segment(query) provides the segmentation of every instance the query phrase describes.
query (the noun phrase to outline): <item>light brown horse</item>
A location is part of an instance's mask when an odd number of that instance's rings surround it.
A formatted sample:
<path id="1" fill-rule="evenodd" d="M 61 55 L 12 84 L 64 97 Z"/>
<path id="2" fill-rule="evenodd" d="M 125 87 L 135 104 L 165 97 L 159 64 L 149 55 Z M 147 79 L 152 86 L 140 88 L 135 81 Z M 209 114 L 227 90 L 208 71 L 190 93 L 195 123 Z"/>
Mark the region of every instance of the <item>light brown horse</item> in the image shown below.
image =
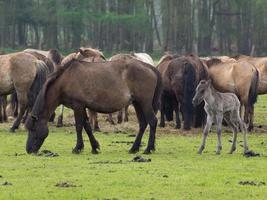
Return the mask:
<path id="1" fill-rule="evenodd" d="M 244 55 L 234 56 L 233 58 L 240 61 L 246 61 L 252 64 L 258 69 L 259 73 L 259 77 L 258 90 L 257 89 L 258 94 L 267 94 L 267 57 L 253 57 Z M 254 108 L 253 106 L 249 116 L 245 116 L 245 122 L 252 121 L 253 123 L 254 117 Z M 252 125 L 249 130 L 250 130 L 254 127 Z"/>
<path id="2" fill-rule="evenodd" d="M 3 55 L 0 56 L 0 95 L 4 95 L 11 94 L 16 90 L 19 106 L 19 113 L 13 125 L 9 131 L 14 132 L 18 128 L 25 111 L 27 107 L 33 106 L 35 100 L 42 86 L 45 81 L 46 77 L 49 72 L 49 69 L 44 62 L 37 59 L 37 58 L 30 54 L 22 52 L 18 52 L 20 53 L 15 53 Z"/>
<path id="3" fill-rule="evenodd" d="M 214 86 L 218 91 L 223 92 L 230 92 L 235 93 L 238 97 L 243 108 L 245 108 L 245 116 L 248 116 L 253 106 L 257 99 L 257 93 L 259 78 L 259 74 L 257 69 L 251 63 L 244 61 L 234 61 L 230 60 L 229 62 L 223 62 L 216 58 L 212 58 L 211 60 L 205 61 L 209 69 L 210 78 L 211 78 Z M 253 128 L 253 121 L 249 121 L 249 129 Z"/>
<path id="4" fill-rule="evenodd" d="M 87 108 L 96 112 L 107 113 L 116 112 L 132 102 L 135 108 L 139 123 L 139 132 L 129 153 L 134 153 L 138 151 L 141 143 L 142 137 L 147 126 L 149 123 L 150 131 L 148 145 L 144 153 L 149 153 L 155 149 L 155 135 L 157 124 L 156 112 L 159 106 L 159 101 L 161 90 L 161 77 L 157 70 L 149 65 L 133 59 L 124 61 L 102 62 L 93 62 L 79 61 L 75 59 L 67 62 L 47 80 L 45 85 L 39 94 L 31 114 L 28 118 L 25 125 L 29 133 L 26 148 L 27 153 L 37 152 L 40 148 L 48 134 L 48 128 L 47 121 L 58 105 L 62 104 L 74 110 L 75 122 L 77 137 L 77 143 L 72 152 L 79 153 L 84 147 L 82 135 L 82 129 L 84 128 L 88 135 L 92 148 L 92 152 L 96 153 L 99 148 L 99 144 L 94 137 L 89 123 L 87 117 L 85 108 Z"/>

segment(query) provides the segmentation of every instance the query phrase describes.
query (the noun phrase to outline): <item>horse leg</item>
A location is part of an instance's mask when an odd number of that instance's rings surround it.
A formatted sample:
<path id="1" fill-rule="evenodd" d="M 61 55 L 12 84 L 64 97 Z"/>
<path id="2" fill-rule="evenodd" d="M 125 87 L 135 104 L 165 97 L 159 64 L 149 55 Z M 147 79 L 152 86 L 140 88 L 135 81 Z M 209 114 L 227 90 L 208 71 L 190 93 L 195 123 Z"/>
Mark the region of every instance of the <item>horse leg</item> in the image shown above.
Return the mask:
<path id="1" fill-rule="evenodd" d="M 55 126 L 59 127 L 62 127 L 63 125 L 63 119 L 64 105 L 61 105 L 61 108 L 60 113 L 58 117 L 57 125 Z"/>
<path id="2" fill-rule="evenodd" d="M 2 113 L 3 107 L 3 97 L 0 97 L 0 123 L 3 123 L 3 111 Z"/>
<path id="3" fill-rule="evenodd" d="M 108 114 L 108 116 L 106 120 L 107 120 L 110 124 L 115 125 L 115 123 L 112 116 L 112 113 Z"/>
<path id="4" fill-rule="evenodd" d="M 133 105 L 135 109 L 139 124 L 139 131 L 137 135 L 133 145 L 129 151 L 129 153 L 135 153 L 139 151 L 139 148 L 141 143 L 142 137 L 146 128 L 148 123 L 147 122 L 142 109 L 140 105 L 138 103 L 134 102 L 133 101 Z"/>
<path id="5" fill-rule="evenodd" d="M 249 150 L 247 140 L 247 132 L 245 123 L 243 122 L 237 112 L 236 114 L 237 115 L 236 117 L 237 119 L 236 120 L 239 126 L 240 127 L 243 134 L 243 143 L 244 153 L 245 153 Z"/>
<path id="6" fill-rule="evenodd" d="M 3 107 L 3 121 L 6 122 L 7 122 L 7 115 L 6 111 L 7 105 L 7 96 L 3 97 L 3 103 L 2 101 Z"/>
<path id="7" fill-rule="evenodd" d="M 198 151 L 198 154 L 202 154 L 203 150 L 205 149 L 206 139 L 210 130 L 210 129 L 212 125 L 213 119 L 211 115 L 208 115 L 207 117 L 207 121 L 204 128 L 202 136 L 202 140 L 201 145 Z"/>
<path id="8" fill-rule="evenodd" d="M 72 151 L 72 153 L 73 153 L 77 154 L 81 152 L 84 147 L 83 139 L 82 135 L 82 131 L 84 123 L 84 116 L 81 109 L 79 108 L 74 110 L 75 124 L 76 132 L 77 136 L 77 140 L 76 145 Z"/>
<path id="9" fill-rule="evenodd" d="M 160 122 L 159 127 L 165 127 L 165 98 L 164 94 L 161 95 L 160 110 Z"/>
<path id="10" fill-rule="evenodd" d="M 117 123 L 120 124 L 122 123 L 123 117 L 123 111 L 122 108 L 119 112 L 118 110 L 117 119 Z"/>
<path id="11" fill-rule="evenodd" d="M 238 128 L 232 121 L 233 121 L 231 116 L 227 116 L 229 115 L 225 116 L 224 120 L 227 124 L 228 125 L 232 128 L 233 133 L 232 144 L 229 154 L 232 154 L 236 149 L 237 136 Z"/>
<path id="12" fill-rule="evenodd" d="M 26 104 L 20 104 L 19 112 L 17 117 L 12 126 L 10 129 L 10 132 L 15 132 L 15 131 L 19 126 L 24 114 L 26 110 Z"/>
<path id="13" fill-rule="evenodd" d="M 250 132 L 252 131 L 254 127 L 253 123 L 254 117 L 254 106 L 249 107 L 251 106 L 247 107 L 247 114 L 246 118 L 247 118 L 245 122 L 248 123 L 248 131 Z"/>
<path id="14" fill-rule="evenodd" d="M 221 135 L 222 129 L 223 113 L 218 113 L 216 116 L 217 132 L 217 141 L 218 139 L 216 150 L 216 154 L 220 154 L 220 152 L 222 149 Z"/>
<path id="15" fill-rule="evenodd" d="M 94 127 L 94 131 L 95 131 L 99 132 L 100 130 L 98 123 L 98 120 L 97 113 L 93 111 L 89 110 L 89 116 L 91 117 L 89 117 L 91 125 L 92 126 Z"/>
<path id="16" fill-rule="evenodd" d="M 100 149 L 100 146 L 98 142 L 95 138 L 92 132 L 92 131 L 87 115 L 85 110 L 84 113 L 84 125 L 83 123 L 84 127 L 84 128 L 88 136 L 90 143 L 91 143 L 92 151 L 93 154 L 97 154 L 98 153 L 97 149 Z"/>
<path id="17" fill-rule="evenodd" d="M 179 116 L 179 110 L 180 112 L 179 107 L 179 102 L 177 101 L 173 103 L 173 105 L 175 113 L 176 119 L 176 127 L 174 128 L 179 129 L 181 128 L 181 122 Z"/>
<path id="18" fill-rule="evenodd" d="M 128 115 L 129 115 L 128 111 L 129 105 L 127 105 L 126 107 L 125 105 L 124 112 L 124 122 L 128 122 Z"/>

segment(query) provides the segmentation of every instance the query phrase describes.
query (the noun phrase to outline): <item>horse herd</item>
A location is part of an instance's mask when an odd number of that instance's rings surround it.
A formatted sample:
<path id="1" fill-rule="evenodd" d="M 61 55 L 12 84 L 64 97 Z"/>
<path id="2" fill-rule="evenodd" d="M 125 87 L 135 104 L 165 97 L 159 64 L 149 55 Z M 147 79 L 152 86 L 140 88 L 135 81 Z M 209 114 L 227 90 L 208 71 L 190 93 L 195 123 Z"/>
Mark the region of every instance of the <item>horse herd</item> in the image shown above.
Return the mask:
<path id="1" fill-rule="evenodd" d="M 175 115 L 176 128 L 182 128 L 188 131 L 192 127 L 201 127 L 206 123 L 203 133 L 203 138 L 199 153 L 203 151 L 207 134 L 213 122 L 217 124 L 218 139 L 217 154 L 221 149 L 221 124 L 223 117 L 233 130 L 233 144 L 230 152 L 235 151 L 236 133 L 240 128 L 244 134 L 244 153 L 248 150 L 246 136 L 246 126 L 243 121 L 248 124 L 248 129 L 253 130 L 254 106 L 258 94 L 267 94 L 267 57 L 255 57 L 243 56 L 229 57 L 225 56 L 213 57 L 200 57 L 193 55 L 180 56 L 169 54 L 164 55 L 156 67 L 150 55 L 143 53 L 117 54 L 107 60 L 101 51 L 90 48 L 80 48 L 78 52 L 73 53 L 65 57 L 56 50 L 43 51 L 32 49 L 27 49 L 21 52 L 13 53 L 0 56 L 0 120 L 6 120 L 7 95 L 11 95 L 11 102 L 16 118 L 9 131 L 13 132 L 17 129 L 24 117 L 25 126 L 28 131 L 28 137 L 26 147 L 27 153 L 37 153 L 48 134 L 48 121 L 53 120 L 57 106 L 62 106 L 58 121 L 58 126 L 62 126 L 63 112 L 63 105 L 72 109 L 74 113 L 77 141 L 72 153 L 78 153 L 84 148 L 82 130 L 84 129 L 87 134 L 92 147 L 92 153 L 98 153 L 99 145 L 93 134 L 92 129 L 99 130 L 97 112 L 107 113 L 110 123 L 114 123 L 112 113 L 119 111 L 117 122 L 121 123 L 123 118 L 128 121 L 127 107 L 132 104 L 135 109 L 139 125 L 139 130 L 135 140 L 129 152 L 134 153 L 138 152 L 145 129 L 149 124 L 150 130 L 148 143 L 144 153 L 150 153 L 155 150 L 155 136 L 158 123 L 156 115 L 159 109 L 161 114 L 159 126 L 165 127 L 165 120 L 172 121 Z M 88 117 L 86 108 L 90 111 Z M 181 125 L 180 115 L 184 125 Z"/>

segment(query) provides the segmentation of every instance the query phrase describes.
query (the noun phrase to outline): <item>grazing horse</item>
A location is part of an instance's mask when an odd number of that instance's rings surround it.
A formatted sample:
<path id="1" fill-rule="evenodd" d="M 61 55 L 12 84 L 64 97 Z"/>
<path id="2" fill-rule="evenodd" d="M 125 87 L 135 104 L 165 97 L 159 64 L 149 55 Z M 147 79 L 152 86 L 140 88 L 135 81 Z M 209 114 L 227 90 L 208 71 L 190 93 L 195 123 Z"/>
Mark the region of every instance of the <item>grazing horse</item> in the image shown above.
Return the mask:
<path id="1" fill-rule="evenodd" d="M 193 123 L 194 127 L 199 127 L 202 125 L 205 118 L 205 115 L 203 107 L 205 105 L 200 105 L 195 109 L 192 104 L 192 99 L 194 95 L 195 89 L 200 80 L 204 79 L 208 79 L 208 70 L 204 64 L 200 61 L 198 57 L 191 55 L 179 57 L 171 55 L 166 55 L 161 61 L 157 67 L 161 74 L 163 81 L 163 90 L 161 98 L 161 117 L 160 126 L 163 127 L 165 126 L 165 113 L 167 118 L 167 119 L 171 120 L 173 110 L 175 111 L 176 117 L 176 128 L 180 129 L 181 125 L 179 116 L 180 108 L 182 112 L 184 119 L 184 124 L 183 128 L 188 131 L 191 127 Z"/>
<path id="2" fill-rule="evenodd" d="M 114 55 L 108 60 L 111 61 L 124 60 L 131 59 L 135 59 L 143 62 L 148 64 L 152 66 L 155 66 L 153 59 L 146 53 L 139 53 L 121 54 L 122 53 Z M 125 108 L 119 111 L 117 117 L 117 121 L 118 123 L 122 123 L 122 121 L 127 122 L 128 120 L 128 114 L 129 116 L 128 109 L 129 105 L 128 104 Z M 113 119 L 112 114 L 109 114 L 108 120 L 111 124 L 115 124 Z M 123 116 L 124 114 L 124 118 Z"/>
<path id="3" fill-rule="evenodd" d="M 204 100 L 205 104 L 204 108 L 207 114 L 207 121 L 203 133 L 201 145 L 199 149 L 198 153 L 201 154 L 205 147 L 206 139 L 211 127 L 213 122 L 215 122 L 217 126 L 217 131 L 218 141 L 216 150 L 216 154 L 220 154 L 222 148 L 221 137 L 222 128 L 222 124 L 223 118 L 227 123 L 232 129 L 233 131 L 233 138 L 232 145 L 231 149 L 229 153 L 233 153 L 236 149 L 237 133 L 240 127 L 243 134 L 243 140 L 244 144 L 243 146 L 244 150 L 244 154 L 248 152 L 248 147 L 246 133 L 246 127 L 244 123 L 240 117 L 240 103 L 238 97 L 233 93 L 221 93 L 216 90 L 212 85 L 210 80 L 208 81 L 202 80 L 199 84 L 196 89 L 196 93 L 193 99 L 193 103 L 195 106 L 199 104 Z"/>
<path id="4" fill-rule="evenodd" d="M 239 99 L 241 104 L 241 110 L 245 107 L 245 116 L 249 115 L 249 113 L 252 109 L 253 106 L 257 99 L 257 94 L 259 78 L 259 74 L 258 70 L 254 66 L 254 65 L 246 61 L 233 61 L 223 62 L 217 58 L 213 58 L 205 62 L 209 69 L 209 74 L 214 86 L 218 91 L 223 92 L 228 92 L 235 93 Z M 252 119 L 249 123 L 249 130 L 253 129 L 253 122 Z"/>
<path id="5" fill-rule="evenodd" d="M 72 53 L 67 56 L 61 60 L 62 57 L 60 53 L 55 50 L 50 50 L 48 57 L 50 57 L 52 61 L 57 66 L 57 70 L 61 66 L 60 63 L 63 65 L 71 60 L 75 59 L 90 62 L 102 62 L 106 60 L 102 52 L 96 49 L 88 48 L 81 47 L 77 53 Z M 98 123 L 98 118 L 97 113 L 89 110 L 90 122 L 91 126 L 93 127 L 94 131 L 100 131 L 100 129 Z M 63 125 L 63 117 L 64 107 L 62 104 L 61 108 L 59 116 L 58 115 L 57 127 L 62 127 Z"/>
<path id="6" fill-rule="evenodd" d="M 37 59 L 37 58 L 30 54 L 22 52 L 18 52 L 20 53 L 15 53 L 3 55 L 0 56 L 0 95 L 6 95 L 11 94 L 16 90 L 18 100 L 19 108 L 19 113 L 10 130 L 12 133 L 18 128 L 22 118 L 27 108 L 33 106 L 35 99 L 40 91 L 41 87 L 45 81 L 46 77 L 49 72 L 49 69 L 44 62 Z"/>
<path id="7" fill-rule="evenodd" d="M 144 132 L 149 123 L 150 131 L 148 143 L 145 153 L 151 153 L 155 148 L 155 136 L 157 124 L 156 112 L 158 111 L 161 89 L 161 77 L 157 70 L 153 67 L 137 60 L 133 60 L 106 62 L 89 62 L 73 59 L 67 62 L 56 72 L 48 79 L 39 94 L 31 114 L 27 119 L 25 125 L 28 130 L 28 138 L 26 146 L 26 152 L 31 153 L 38 152 L 45 139 L 48 135 L 48 126 L 47 121 L 58 105 L 62 104 L 74 110 L 75 122 L 77 137 L 77 143 L 72 152 L 79 153 L 84 147 L 82 135 L 82 129 L 84 128 L 89 138 L 92 148 L 92 153 L 97 153 L 97 149 L 99 149 L 99 145 L 92 133 L 92 131 L 87 119 L 86 108 L 96 112 L 107 113 L 111 113 L 120 110 L 132 101 L 137 115 L 139 126 L 139 132 L 132 147 L 129 152 L 134 153 L 138 152 Z"/>

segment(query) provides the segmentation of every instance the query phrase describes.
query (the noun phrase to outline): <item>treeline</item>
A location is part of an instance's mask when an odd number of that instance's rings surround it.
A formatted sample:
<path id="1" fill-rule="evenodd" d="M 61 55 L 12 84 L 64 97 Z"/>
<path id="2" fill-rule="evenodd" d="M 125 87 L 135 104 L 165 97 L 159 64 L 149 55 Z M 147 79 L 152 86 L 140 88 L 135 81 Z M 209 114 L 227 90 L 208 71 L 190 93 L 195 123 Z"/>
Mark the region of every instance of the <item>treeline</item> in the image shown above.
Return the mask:
<path id="1" fill-rule="evenodd" d="M 25 48 L 29 47 L 42 49 L 57 48 L 64 51 L 71 51 L 81 46 L 91 46 L 107 52 L 122 51 L 140 51 L 155 52 L 171 51 L 179 53 L 186 53 L 193 52 L 201 55 L 220 54 L 235 54 L 239 53 L 261 55 L 267 55 L 267 41 L 266 37 L 267 23 L 267 0 L 261 0 L 142 0 L 0 0 L 0 49 L 13 48 Z"/>

